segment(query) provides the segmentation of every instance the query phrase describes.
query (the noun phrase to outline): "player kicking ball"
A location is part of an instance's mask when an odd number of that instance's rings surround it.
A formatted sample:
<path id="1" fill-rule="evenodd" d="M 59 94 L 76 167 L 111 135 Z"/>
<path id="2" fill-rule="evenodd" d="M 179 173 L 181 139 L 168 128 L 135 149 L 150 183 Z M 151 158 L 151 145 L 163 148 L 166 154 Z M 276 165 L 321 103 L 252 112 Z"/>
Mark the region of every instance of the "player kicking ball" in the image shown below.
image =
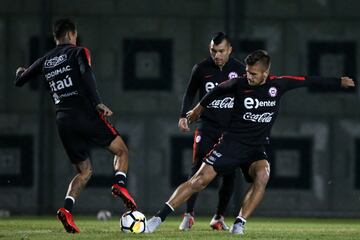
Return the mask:
<path id="1" fill-rule="evenodd" d="M 146 232 L 150 233 L 155 231 L 160 224 L 165 221 L 166 217 L 182 204 L 193 194 L 202 190 L 219 174 L 225 174 L 237 168 L 241 169 L 247 181 L 251 184 L 243 200 L 239 213 L 230 229 L 231 234 L 244 234 L 245 224 L 252 213 L 262 200 L 270 174 L 270 167 L 264 145 L 269 143 L 270 133 L 279 111 L 281 97 L 288 91 L 297 88 L 308 86 L 326 88 L 349 88 L 355 86 L 354 81 L 348 77 L 335 78 L 292 76 L 270 76 L 270 57 L 265 50 L 257 50 L 245 57 L 246 71 L 246 78 L 235 78 L 219 84 L 214 90 L 206 94 L 196 106 L 186 115 L 189 123 L 195 122 L 208 104 L 214 99 L 225 94 L 233 93 L 235 97 L 234 108 L 229 127 L 214 147 L 203 160 L 201 167 L 193 177 L 179 186 L 157 214 L 148 220 Z"/>
<path id="2" fill-rule="evenodd" d="M 71 19 L 60 19 L 54 25 L 53 33 L 56 43 L 56 47 L 37 60 L 27 69 L 21 67 L 16 70 L 15 86 L 21 86 L 30 80 L 36 80 L 37 76 L 42 75 L 50 90 L 56 109 L 56 122 L 60 138 L 70 160 L 77 172 L 76 176 L 72 179 L 68 187 L 63 207 L 57 211 L 57 216 L 68 233 L 79 233 L 80 231 L 73 219 L 72 208 L 81 191 L 86 185 L 92 174 L 92 166 L 89 153 L 91 144 L 105 148 L 115 155 L 113 165 L 115 173 L 113 184 L 111 190 L 113 195 L 121 197 L 126 206 L 133 210 L 136 209 L 136 204 L 126 188 L 126 175 L 128 168 L 128 151 L 127 147 L 117 131 L 106 118 L 114 113 L 101 102 L 96 85 L 95 77 L 92 70 L 89 51 L 85 48 L 76 46 L 77 32 L 75 24 Z"/>

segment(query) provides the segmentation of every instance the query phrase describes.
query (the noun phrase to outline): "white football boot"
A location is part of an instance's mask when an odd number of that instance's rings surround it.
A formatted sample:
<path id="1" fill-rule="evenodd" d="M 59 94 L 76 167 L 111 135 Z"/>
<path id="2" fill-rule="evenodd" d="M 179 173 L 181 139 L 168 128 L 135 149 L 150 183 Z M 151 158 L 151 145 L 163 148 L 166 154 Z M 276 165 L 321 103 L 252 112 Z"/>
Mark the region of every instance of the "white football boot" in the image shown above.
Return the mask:
<path id="1" fill-rule="evenodd" d="M 216 219 L 216 215 L 214 215 L 214 216 L 210 222 L 210 227 L 214 230 L 227 230 L 225 231 L 229 230 L 229 227 L 226 225 L 224 221 L 224 217 L 222 216 L 218 219 Z"/>
<path id="2" fill-rule="evenodd" d="M 160 217 L 154 216 L 153 217 L 148 220 L 147 220 L 146 224 L 146 228 L 145 233 L 151 233 L 155 231 L 161 224 L 162 222 Z"/>
<path id="3" fill-rule="evenodd" d="M 190 214 L 192 213 L 185 213 L 182 221 L 180 225 L 179 226 L 179 230 L 186 231 L 190 230 L 193 225 L 195 222 L 193 215 Z"/>
<path id="4" fill-rule="evenodd" d="M 241 222 L 237 222 L 239 223 L 233 224 L 230 228 L 230 233 L 235 234 L 243 235 L 244 233 L 245 227 L 245 223 Z"/>

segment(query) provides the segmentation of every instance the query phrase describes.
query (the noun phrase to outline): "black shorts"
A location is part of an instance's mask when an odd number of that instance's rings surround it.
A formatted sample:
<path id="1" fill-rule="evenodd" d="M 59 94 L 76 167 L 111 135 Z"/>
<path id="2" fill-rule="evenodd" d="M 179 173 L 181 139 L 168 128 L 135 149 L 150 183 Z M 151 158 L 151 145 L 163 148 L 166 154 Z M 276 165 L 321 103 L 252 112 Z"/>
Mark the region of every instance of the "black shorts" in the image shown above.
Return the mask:
<path id="1" fill-rule="evenodd" d="M 67 153 L 72 163 L 76 164 L 89 158 L 89 152 L 91 147 L 95 145 L 102 147 L 108 147 L 114 139 L 119 135 L 116 129 L 111 124 L 109 121 L 95 111 L 93 112 L 84 112 L 80 110 L 69 110 L 67 111 L 58 111 L 56 115 L 56 122 L 60 138 Z"/>
<path id="2" fill-rule="evenodd" d="M 192 163 L 193 165 L 194 166 L 199 168 L 204 158 L 212 149 L 218 142 L 220 137 L 222 136 L 222 129 L 213 127 L 210 125 L 205 125 L 207 126 L 202 125 L 201 127 L 196 128 L 194 135 Z"/>
<path id="3" fill-rule="evenodd" d="M 263 159 L 267 160 L 268 158 L 263 145 L 255 146 L 248 145 L 237 142 L 232 140 L 221 138 L 219 144 L 217 144 L 209 154 L 205 157 L 204 161 L 205 163 L 213 166 L 215 170 L 218 174 L 224 175 L 232 171 L 237 168 L 241 168 L 244 176 L 247 182 L 251 182 L 253 181 L 251 177 L 248 172 L 249 168 L 252 163 Z"/>

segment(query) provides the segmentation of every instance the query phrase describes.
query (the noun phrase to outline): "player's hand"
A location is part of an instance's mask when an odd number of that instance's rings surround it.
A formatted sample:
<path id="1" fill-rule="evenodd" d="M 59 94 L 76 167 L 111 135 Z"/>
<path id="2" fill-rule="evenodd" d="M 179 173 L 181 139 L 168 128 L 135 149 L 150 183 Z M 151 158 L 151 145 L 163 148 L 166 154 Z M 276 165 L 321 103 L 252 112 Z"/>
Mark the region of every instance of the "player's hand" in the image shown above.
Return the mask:
<path id="1" fill-rule="evenodd" d="M 179 129 L 183 132 L 189 132 L 190 130 L 190 128 L 188 126 L 188 122 L 187 118 L 180 118 L 178 124 Z"/>
<path id="2" fill-rule="evenodd" d="M 16 76 L 21 75 L 26 69 L 27 68 L 22 67 L 18 67 L 16 71 Z"/>
<path id="3" fill-rule="evenodd" d="M 98 112 L 105 116 L 111 116 L 113 113 L 107 106 L 102 103 L 101 103 L 97 105 L 96 108 Z"/>
<path id="4" fill-rule="evenodd" d="M 354 87 L 355 87 L 355 83 L 354 83 L 353 79 L 346 76 L 342 77 L 341 78 L 341 87 L 345 88 Z"/>
<path id="5" fill-rule="evenodd" d="M 193 109 L 188 112 L 187 111 L 187 115 L 186 117 L 188 121 L 189 125 L 190 124 L 197 121 L 198 120 L 200 116 L 203 111 L 203 107 L 199 104 L 197 104 Z"/>

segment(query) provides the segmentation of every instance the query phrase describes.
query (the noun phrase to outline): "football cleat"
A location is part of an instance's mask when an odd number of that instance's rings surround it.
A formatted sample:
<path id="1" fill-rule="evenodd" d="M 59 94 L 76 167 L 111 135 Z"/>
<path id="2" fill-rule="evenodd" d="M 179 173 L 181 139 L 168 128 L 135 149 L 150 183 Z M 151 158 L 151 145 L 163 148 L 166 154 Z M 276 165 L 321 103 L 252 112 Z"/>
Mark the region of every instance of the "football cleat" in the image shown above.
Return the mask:
<path id="1" fill-rule="evenodd" d="M 225 224 L 224 219 L 224 217 L 222 216 L 218 219 L 216 219 L 216 215 L 214 215 L 214 216 L 210 222 L 210 227 L 214 230 L 219 230 L 217 231 L 224 230 L 229 230 L 229 227 Z"/>
<path id="2" fill-rule="evenodd" d="M 162 222 L 160 217 L 154 216 L 153 217 L 149 219 L 146 223 L 146 228 L 145 233 L 151 233 L 155 231 L 161 224 Z"/>
<path id="3" fill-rule="evenodd" d="M 131 209 L 132 210 L 136 210 L 137 206 L 134 200 L 131 196 L 126 188 L 121 186 L 117 184 L 113 184 L 111 190 L 113 195 L 118 196 L 123 199 L 124 203 L 126 206 L 126 207 Z"/>
<path id="4" fill-rule="evenodd" d="M 243 235 L 244 233 L 245 228 L 245 224 L 241 222 L 237 222 L 239 223 L 234 224 L 231 226 L 229 231 L 231 232 L 229 233 Z"/>
<path id="5" fill-rule="evenodd" d="M 179 230 L 186 231 L 190 230 L 194 223 L 195 223 L 194 216 L 190 213 L 186 213 L 183 215 L 183 219 L 180 225 L 179 226 Z"/>
<path id="6" fill-rule="evenodd" d="M 67 210 L 64 208 L 60 208 L 57 212 L 57 218 L 60 220 L 64 227 L 66 231 L 66 232 L 71 233 L 79 233 L 80 231 L 78 227 L 76 225 L 73 220 L 72 214 Z"/>

